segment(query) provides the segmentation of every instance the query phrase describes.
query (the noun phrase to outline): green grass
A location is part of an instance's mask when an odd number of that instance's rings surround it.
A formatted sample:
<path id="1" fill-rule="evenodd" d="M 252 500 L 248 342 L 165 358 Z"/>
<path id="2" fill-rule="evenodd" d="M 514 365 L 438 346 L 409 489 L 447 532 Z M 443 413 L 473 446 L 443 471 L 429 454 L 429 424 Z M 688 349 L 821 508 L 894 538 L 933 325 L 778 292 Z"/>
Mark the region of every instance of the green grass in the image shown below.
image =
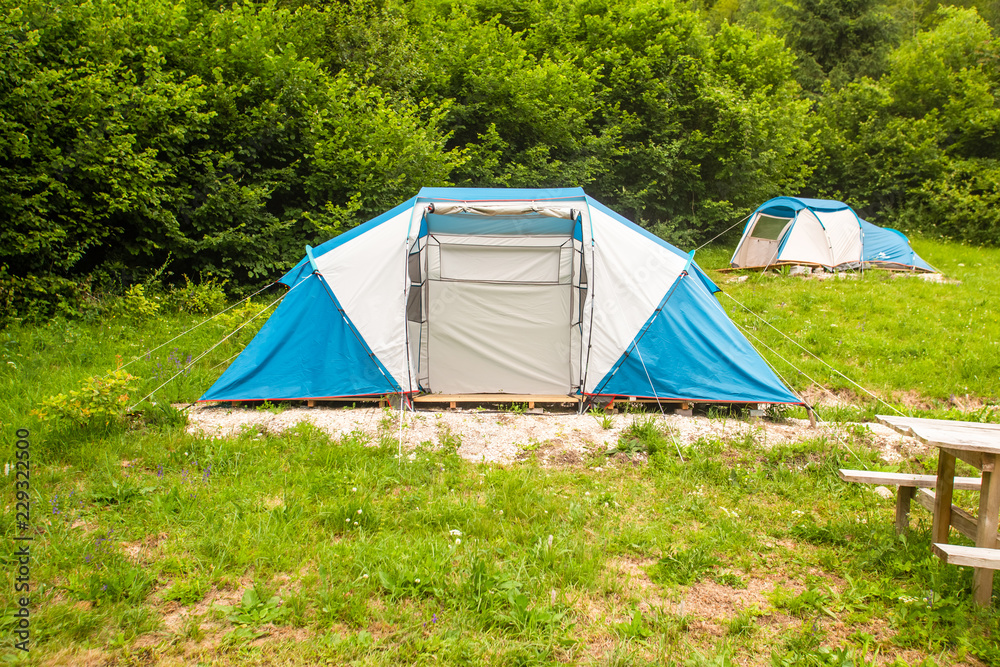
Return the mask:
<path id="1" fill-rule="evenodd" d="M 997 288 L 997 268 L 1000 263 L 1000 250 L 914 239 L 913 246 L 918 253 L 956 283 L 936 284 L 913 277 L 894 277 L 887 271 L 866 271 L 863 277 L 819 281 L 769 274 L 747 272 L 746 282 L 728 282 L 740 273 L 721 273 L 711 270 L 727 266 L 732 248 L 705 248 L 696 257 L 725 293 L 717 298 L 736 323 L 773 350 L 774 354 L 752 339 L 764 356 L 795 389 L 806 389 L 813 381 L 833 390 L 847 390 L 866 399 L 864 392 L 828 368 L 823 362 L 882 398 L 939 409 L 950 407 L 953 395 L 960 406 L 967 396 L 995 403 L 1000 395 L 1000 292 Z M 804 351 L 767 325 L 791 337 Z"/>
<path id="2" fill-rule="evenodd" d="M 642 466 L 605 464 L 603 469 L 476 465 L 459 458 L 453 449 L 417 451 L 413 461 L 397 458 L 394 441 L 334 440 L 305 424 L 281 436 L 246 433 L 230 440 L 195 437 L 178 428 L 153 432 L 121 431 L 86 439 L 87 456 L 70 453 L 83 444 L 71 433 L 39 435 L 32 444 L 49 455 L 36 459 L 34 513 L 34 659 L 41 661 L 96 651 L 108 659 L 215 660 L 223 664 L 398 663 L 489 664 L 583 663 L 682 664 L 689 656 L 758 664 L 826 664 L 831 651 L 861 659 L 924 656 L 948 665 L 968 654 L 995 661 L 998 616 L 976 611 L 970 601 L 971 573 L 942 565 L 929 554 L 925 516 L 916 515 L 923 524 L 903 541 L 892 534 L 892 503 L 837 480 L 834 470 L 852 457 L 823 438 L 767 450 L 753 439 L 702 441 L 683 448 L 684 464 L 670 448 L 660 448 Z M 718 610 L 684 609 L 679 602 L 694 588 L 706 585 L 747 601 Z M 12 508 L 6 507 L 0 527 L 6 539 L 15 535 Z M 0 584 L 13 586 L 9 565 Z M 2 618 L 12 619 L 9 597 Z M 874 458 L 858 441 L 852 448 Z"/>
<path id="3" fill-rule="evenodd" d="M 882 467 L 865 426 L 849 429 L 851 453 L 822 438 L 769 447 L 753 435 L 680 444 L 648 414 L 596 416 L 625 426 L 617 452 L 594 451 L 584 464 L 544 469 L 531 458 L 510 466 L 473 464 L 456 456 L 460 432 L 400 460 L 389 429 L 387 437 L 334 439 L 306 423 L 280 435 L 250 430 L 228 439 L 188 435 L 184 415 L 163 405 L 196 399 L 249 337 L 249 331 L 220 346 L 128 420 L 82 427 L 32 417 L 43 398 L 79 387 L 85 378 L 102 374 L 203 319 L 174 311 L 144 322 L 121 310 L 118 317 L 9 327 L 0 333 L 0 427 L 3 464 L 14 462 L 15 429 L 30 429 L 32 465 L 32 651 L 26 657 L 12 649 L 13 597 L 0 595 L 0 659 L 36 664 L 99 661 L 120 664 L 408 664 L 779 665 L 958 664 L 973 657 L 989 665 L 999 662 L 997 601 L 985 612 L 971 604 L 971 571 L 943 565 L 929 554 L 929 516 L 916 508 L 911 534 L 901 539 L 892 532 L 893 503 L 835 477 L 840 466 Z M 965 391 L 981 399 L 996 396 L 996 299 L 989 287 L 997 251 L 916 242 L 917 251 L 962 284 L 936 285 L 869 274 L 863 280 L 818 282 L 752 276 L 745 284 L 726 283 L 727 274 L 713 274 L 721 286 L 854 378 L 882 393 L 911 392 L 943 415 L 951 408 L 942 399 Z M 220 338 L 230 323 L 210 324 L 127 368 L 140 378 L 129 400 L 140 397 Z M 7 545 L 15 535 L 14 476 L 9 474 L 0 528 Z M 874 405 L 863 403 L 826 416 L 842 420 L 872 416 Z M 14 591 L 14 561 L 6 554 L 0 564 L 0 588 Z M 925 457 L 894 466 L 898 471 L 927 472 L 935 462 Z M 728 257 L 716 250 L 698 255 L 707 267 L 723 265 Z M 812 375 L 823 368 L 799 354 L 795 361 Z M 894 363 L 867 360 L 881 349 Z M 834 389 L 845 387 L 828 375 L 818 379 Z M 975 499 L 966 491 L 955 501 L 969 506 Z M 906 309 L 909 325 L 897 324 L 899 309 Z"/>

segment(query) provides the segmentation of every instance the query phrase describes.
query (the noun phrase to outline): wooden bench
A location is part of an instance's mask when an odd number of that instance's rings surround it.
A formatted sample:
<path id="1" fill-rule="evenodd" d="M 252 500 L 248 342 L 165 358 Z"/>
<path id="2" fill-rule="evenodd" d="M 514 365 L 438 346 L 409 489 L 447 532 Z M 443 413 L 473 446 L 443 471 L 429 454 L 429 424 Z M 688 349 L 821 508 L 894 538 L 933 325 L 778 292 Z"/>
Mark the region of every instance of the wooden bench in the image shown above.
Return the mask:
<path id="1" fill-rule="evenodd" d="M 980 547 L 961 546 L 945 543 L 933 543 L 933 552 L 947 563 L 962 566 L 968 566 L 995 570 L 1000 569 L 1000 549 L 995 549 Z"/>
<path id="2" fill-rule="evenodd" d="M 917 496 L 918 503 L 933 512 L 934 493 L 925 490 L 936 486 L 937 478 L 933 475 L 925 475 L 840 469 L 837 474 L 843 481 L 897 487 L 895 526 L 897 533 L 904 533 L 909 524 L 909 513 L 911 501 L 915 496 L 918 488 L 923 492 Z M 974 540 L 976 524 L 975 518 L 954 505 L 952 510 L 952 524 L 963 534 L 970 529 Z M 966 477 L 955 477 L 954 489 L 971 490 L 980 490 L 982 481 L 978 478 Z"/>

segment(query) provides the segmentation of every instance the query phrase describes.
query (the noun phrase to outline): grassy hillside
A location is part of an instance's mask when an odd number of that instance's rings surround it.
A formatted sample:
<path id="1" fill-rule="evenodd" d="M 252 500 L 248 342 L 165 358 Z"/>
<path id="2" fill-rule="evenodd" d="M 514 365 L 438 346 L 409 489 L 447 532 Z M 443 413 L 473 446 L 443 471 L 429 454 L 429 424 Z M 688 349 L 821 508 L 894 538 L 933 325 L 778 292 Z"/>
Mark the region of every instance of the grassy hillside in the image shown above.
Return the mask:
<path id="1" fill-rule="evenodd" d="M 774 367 L 795 389 L 804 390 L 816 383 L 833 390 L 846 390 L 872 400 L 844 376 L 890 401 L 899 401 L 910 407 L 943 408 L 954 406 L 974 407 L 997 402 L 1000 392 L 1000 290 L 996 289 L 1000 250 L 918 240 L 912 243 L 918 254 L 944 273 L 947 283 L 928 282 L 912 275 L 875 271 L 822 280 L 754 272 L 722 273 L 711 270 L 727 266 L 732 248 L 713 247 L 697 252 L 697 260 L 725 292 L 718 299 Z"/>
<path id="2" fill-rule="evenodd" d="M 166 404 L 196 398 L 249 338 L 253 324 L 182 373 L 183 367 L 268 302 L 245 306 L 148 355 L 140 354 L 202 320 L 196 295 L 134 295 L 88 320 L 12 327 L 0 333 L 0 414 L 5 486 L 0 531 L 6 541 L 31 535 L 30 654 L 13 649 L 16 598 L 0 595 L 0 660 L 30 664 L 210 664 L 682 665 L 978 665 L 999 663 L 1000 614 L 971 605 L 971 571 L 942 565 L 929 554 L 929 514 L 915 508 L 910 533 L 901 539 L 892 533 L 893 501 L 836 478 L 840 466 L 923 472 L 934 470 L 933 454 L 885 462 L 869 427 L 850 424 L 835 438 L 812 431 L 797 443 L 777 445 L 758 424 L 726 436 L 723 416 L 710 417 L 720 435 L 683 443 L 678 457 L 665 423 L 650 415 L 620 415 L 630 435 L 612 455 L 595 445 L 582 460 L 547 465 L 542 455 L 554 443 L 526 443 L 513 465 L 474 464 L 457 456 L 463 434 L 440 430 L 435 441 L 398 458 L 393 413 L 385 412 L 379 434 L 332 437 L 305 423 L 281 434 L 252 428 L 233 438 L 188 434 L 184 416 Z M 916 242 L 918 252 L 961 283 L 935 284 L 880 274 L 822 282 L 758 275 L 729 284 L 732 274 L 712 273 L 727 292 L 845 373 L 880 392 L 943 402 L 959 386 L 978 398 L 997 396 L 996 297 L 990 287 L 996 251 Z M 850 387 L 748 315 L 740 317 L 735 301 L 719 296 L 738 321 L 822 383 Z M 15 432 L 18 428 L 30 429 L 30 520 L 20 526 L 15 505 Z M 125 395 L 128 406 L 180 371 L 142 412 L 123 422 L 94 413 Z M 139 356 L 127 369 L 139 378 L 72 395 L 82 382 Z M 17 561 L 4 557 L 0 587 L 14 591 Z M 725 265 L 727 253 L 717 249 L 698 256 L 708 268 Z M 61 421 L 42 421 L 32 410 L 68 415 Z M 974 510 L 975 495 L 958 491 L 956 501 Z M 810 382 L 779 367 L 780 371 L 801 389 Z M 71 418 L 89 409 L 92 417 L 81 425 Z"/>

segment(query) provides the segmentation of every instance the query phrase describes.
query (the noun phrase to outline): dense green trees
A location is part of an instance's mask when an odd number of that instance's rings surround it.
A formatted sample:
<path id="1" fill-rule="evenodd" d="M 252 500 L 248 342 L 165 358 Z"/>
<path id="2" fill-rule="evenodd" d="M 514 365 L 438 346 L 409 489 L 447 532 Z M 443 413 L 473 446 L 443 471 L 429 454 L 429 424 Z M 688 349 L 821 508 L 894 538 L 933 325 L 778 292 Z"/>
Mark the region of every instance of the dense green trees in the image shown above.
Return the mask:
<path id="1" fill-rule="evenodd" d="M 421 185 L 520 186 L 582 185 L 598 198 L 681 245 L 690 246 L 720 232 L 770 195 L 798 193 L 847 199 L 878 221 L 981 243 L 1000 243 L 998 178 L 1000 58 L 988 10 L 875 0 L 724 0 L 704 4 L 657 0 L 390 0 L 329 3 L 121 0 L 0 0 L 0 216 L 0 302 L 63 288 L 89 277 L 104 283 L 133 282 L 166 265 L 163 275 L 210 275 L 244 284 L 275 276 L 311 243 L 323 240 L 413 195 Z"/>
<path id="2" fill-rule="evenodd" d="M 96 272 L 106 278 L 122 271 L 127 281 L 169 260 L 181 271 L 256 281 L 279 273 L 307 242 L 318 242 L 408 197 L 422 184 L 442 184 L 465 157 L 444 147 L 445 134 L 439 127 L 448 105 L 431 107 L 395 98 L 382 89 L 299 54 L 295 41 L 307 42 L 302 18 L 273 6 L 236 5 L 221 11 L 155 1 L 125 9 L 110 3 L 78 4 L 24 3 L 9 12 L 3 31 L 4 73 L 0 117 L 3 124 L 0 207 L 9 223 L 0 232 L 0 246 L 7 272 L 15 276 L 44 275 L 67 278 Z"/>
<path id="3" fill-rule="evenodd" d="M 877 81 L 865 77 L 830 95 L 819 109 L 825 125 L 822 141 L 824 170 L 813 180 L 827 182 L 823 190 L 832 195 L 843 193 L 867 210 L 906 227 L 973 242 L 995 244 L 1000 242 L 1000 170 L 1000 107 L 996 96 L 1000 86 L 1000 51 L 988 25 L 972 10 L 949 8 L 939 11 L 934 27 L 918 34 L 889 54 L 887 72 Z"/>

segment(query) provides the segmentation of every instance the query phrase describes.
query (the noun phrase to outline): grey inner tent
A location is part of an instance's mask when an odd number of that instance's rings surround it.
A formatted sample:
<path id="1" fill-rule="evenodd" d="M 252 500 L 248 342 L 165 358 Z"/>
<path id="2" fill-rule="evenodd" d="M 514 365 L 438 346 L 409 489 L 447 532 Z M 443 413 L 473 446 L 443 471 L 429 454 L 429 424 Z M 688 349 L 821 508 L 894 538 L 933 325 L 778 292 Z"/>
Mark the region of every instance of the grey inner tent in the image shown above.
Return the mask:
<path id="1" fill-rule="evenodd" d="M 576 222 L 570 209 L 513 215 L 495 214 L 495 210 L 439 212 L 426 215 L 428 234 L 410 249 L 411 300 L 408 306 L 410 352 L 416 357 L 420 385 L 439 393 L 507 393 L 565 395 L 575 392 L 581 384 L 581 303 L 585 300 L 586 280 L 581 242 L 573 239 Z"/>

